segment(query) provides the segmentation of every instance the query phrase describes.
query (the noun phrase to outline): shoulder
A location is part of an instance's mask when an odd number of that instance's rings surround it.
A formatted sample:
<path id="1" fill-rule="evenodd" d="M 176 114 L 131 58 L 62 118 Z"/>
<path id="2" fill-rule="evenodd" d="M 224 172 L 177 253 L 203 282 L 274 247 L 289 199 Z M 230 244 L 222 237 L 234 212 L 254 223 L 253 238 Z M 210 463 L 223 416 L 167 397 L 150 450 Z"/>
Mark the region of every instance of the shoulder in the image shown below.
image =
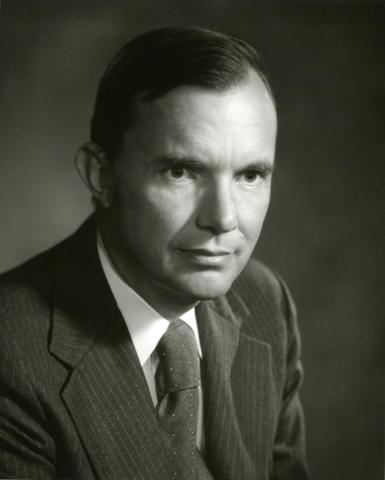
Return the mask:
<path id="1" fill-rule="evenodd" d="M 251 259 L 241 274 L 234 283 L 232 289 L 232 295 L 237 297 L 243 303 L 248 314 L 243 320 L 242 329 L 245 334 L 269 344 L 276 353 L 285 356 L 291 347 L 292 342 L 299 343 L 299 335 L 297 323 L 297 314 L 295 305 L 289 290 L 286 284 L 279 275 L 257 260 Z"/>
<path id="2" fill-rule="evenodd" d="M 248 337 L 264 344 L 268 347 L 270 353 L 273 376 L 280 391 L 284 391 L 285 378 L 289 376 L 297 378 L 300 385 L 302 377 L 302 368 L 300 363 L 301 345 L 301 340 L 297 322 L 297 314 L 294 302 L 287 286 L 280 276 L 257 260 L 251 259 L 242 273 L 234 283 L 231 291 L 233 296 L 237 297 L 244 305 L 244 309 L 247 313 L 242 318 L 241 332 Z"/>
<path id="3" fill-rule="evenodd" d="M 59 287 L 73 290 L 82 283 L 78 277 L 81 270 L 81 261 L 92 250 L 96 250 L 96 229 L 95 218 L 91 216 L 72 234 L 59 243 L 29 260 L 21 265 L 0 275 L 0 354 L 5 351 L 13 355 L 12 343 L 16 344 L 21 354 L 25 349 L 25 355 L 32 349 L 31 354 L 38 350 L 47 351 L 52 325 L 53 302 L 58 292 Z"/>
<path id="4" fill-rule="evenodd" d="M 65 366 L 54 357 L 50 347 L 52 343 L 54 316 L 59 313 L 61 306 L 57 302 L 60 287 L 73 290 L 83 283 L 79 278 L 77 266 L 84 251 L 90 250 L 88 243 L 94 240 L 94 230 L 83 226 L 79 230 L 55 246 L 13 269 L 0 275 L 0 365 L 5 365 L 0 371 L 0 384 L 17 386 L 18 392 L 26 397 L 33 391 L 39 396 L 54 391 L 57 386 L 61 384 L 66 372 Z M 69 299 L 69 309 L 78 307 L 72 295 Z"/>
<path id="5" fill-rule="evenodd" d="M 64 282 L 67 289 L 76 282 L 76 269 L 72 266 L 78 264 L 78 258 L 73 258 L 73 250 L 79 247 L 83 248 L 83 238 L 90 239 L 82 233 L 83 226 L 76 232 L 48 250 L 39 254 L 21 265 L 0 275 L 0 365 L 6 365 L 5 369 L 0 369 L 0 383 L 13 385 L 17 382 L 19 391 L 23 390 L 24 394 L 28 394 L 25 390 L 32 389 L 39 392 L 46 392 L 53 388 L 54 383 L 64 375 L 64 366 L 58 362 L 51 353 L 49 348 L 52 339 L 53 325 L 54 305 L 60 281 Z M 72 274 L 66 275 L 63 279 L 63 274 L 68 271 Z M 28 377 L 28 382 L 22 380 Z"/>
<path id="6" fill-rule="evenodd" d="M 233 285 L 233 289 L 242 295 L 248 295 L 252 298 L 255 295 L 262 294 L 265 296 L 267 295 L 271 301 L 275 302 L 279 300 L 281 289 L 281 283 L 278 275 L 275 273 L 268 267 L 261 262 L 253 258 L 251 258 L 242 272 Z"/>
<path id="7" fill-rule="evenodd" d="M 0 275 L 0 313 L 3 315 L 9 312 L 23 311 L 30 308 L 42 301 L 46 300 L 46 296 L 49 292 L 53 281 L 57 261 L 65 249 L 65 246 L 68 240 L 66 240 L 39 254 L 22 264 Z"/>
<path id="8" fill-rule="evenodd" d="M 59 245 L 35 257 L 21 265 L 7 272 L 0 275 L 0 344 L 1 354 L 19 360 L 34 356 L 35 352 L 46 350 L 50 326 L 50 307 L 52 294 L 55 265 L 57 256 L 63 246 Z"/>
<path id="9" fill-rule="evenodd" d="M 34 325 L 38 327 L 32 320 L 38 317 L 43 318 L 42 314 L 50 307 L 54 291 L 56 278 L 59 270 L 69 263 L 70 253 L 74 245 L 77 245 L 84 235 L 84 231 L 89 230 L 90 221 L 83 224 L 77 231 L 49 249 L 39 254 L 22 264 L 0 275 L 0 323 L 2 327 L 1 332 L 11 321 L 13 328 L 21 322 L 24 329 Z"/>
<path id="10" fill-rule="evenodd" d="M 41 357 L 42 352 L 48 352 L 47 346 L 49 342 L 51 331 L 52 306 L 58 274 L 61 265 L 69 263 L 67 259 L 76 235 L 75 233 L 49 249 L 39 254 L 22 264 L 0 275 L 0 357 L 7 357 L 16 363 L 22 359 Z"/>
<path id="11" fill-rule="evenodd" d="M 0 275 L 0 318 L 4 319 L 13 314 L 23 312 L 30 309 L 32 310 L 34 305 L 39 304 L 45 297 L 48 292 L 53 275 L 56 247 L 40 254 L 24 263 Z"/>
<path id="12" fill-rule="evenodd" d="M 252 258 L 248 263 L 243 271 L 234 283 L 232 289 L 246 304 L 249 309 L 257 307 L 259 312 L 265 309 L 269 310 L 271 314 L 279 310 L 284 316 L 295 314 L 295 307 L 289 290 L 286 284 L 280 276 L 261 262 Z"/>

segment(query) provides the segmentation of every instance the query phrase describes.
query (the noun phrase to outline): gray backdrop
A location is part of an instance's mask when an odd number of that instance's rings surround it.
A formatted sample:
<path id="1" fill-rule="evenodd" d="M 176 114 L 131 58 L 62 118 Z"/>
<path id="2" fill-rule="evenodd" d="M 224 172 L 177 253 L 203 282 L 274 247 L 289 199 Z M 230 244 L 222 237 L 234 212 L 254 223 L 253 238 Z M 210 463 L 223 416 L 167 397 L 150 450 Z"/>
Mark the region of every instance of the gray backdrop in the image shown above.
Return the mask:
<path id="1" fill-rule="evenodd" d="M 88 126 L 98 80 L 111 55 L 129 38 L 147 29 L 172 23 L 201 25 L 241 36 L 261 50 L 269 67 L 278 102 L 280 125 L 276 172 L 271 209 L 256 255 L 280 273 L 289 284 L 298 304 L 306 378 L 302 394 L 307 420 L 309 458 L 314 480 L 380 480 L 383 476 L 384 280 L 383 268 L 384 222 L 383 197 L 385 138 L 385 3 L 263 3 L 247 0 L 196 0 L 192 2 L 144 0 L 115 1 L 5 0 L 2 4 L 0 110 L 0 271 L 4 271 L 51 245 L 74 230 L 91 209 L 88 195 L 76 175 L 72 159 L 77 146 L 88 138 Z"/>

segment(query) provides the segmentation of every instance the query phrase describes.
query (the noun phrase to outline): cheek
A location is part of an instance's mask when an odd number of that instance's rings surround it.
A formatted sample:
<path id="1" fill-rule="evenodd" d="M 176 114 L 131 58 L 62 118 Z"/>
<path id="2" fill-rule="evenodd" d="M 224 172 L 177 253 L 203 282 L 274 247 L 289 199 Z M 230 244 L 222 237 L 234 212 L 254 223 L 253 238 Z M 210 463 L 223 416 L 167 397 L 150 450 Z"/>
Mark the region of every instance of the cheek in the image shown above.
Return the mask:
<path id="1" fill-rule="evenodd" d="M 123 202 L 120 207 L 121 213 L 126 230 L 128 234 L 134 241 L 158 251 L 165 247 L 176 234 L 181 230 L 188 221 L 189 216 L 186 204 L 183 199 L 157 188 L 144 188 L 139 190 L 133 190 L 128 194 L 126 194 Z"/>
<path id="2" fill-rule="evenodd" d="M 269 205 L 269 200 L 270 196 L 268 191 L 265 194 L 245 202 L 240 209 L 238 217 L 239 227 L 249 244 L 254 244 L 258 240 Z"/>

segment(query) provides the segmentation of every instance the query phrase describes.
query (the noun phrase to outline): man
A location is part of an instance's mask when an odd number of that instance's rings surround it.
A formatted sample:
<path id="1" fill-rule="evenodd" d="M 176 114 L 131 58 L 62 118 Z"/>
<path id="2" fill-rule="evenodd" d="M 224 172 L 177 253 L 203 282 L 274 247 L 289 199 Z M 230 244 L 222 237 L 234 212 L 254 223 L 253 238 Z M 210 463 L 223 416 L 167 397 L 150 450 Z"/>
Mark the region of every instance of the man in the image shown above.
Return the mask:
<path id="1" fill-rule="evenodd" d="M 263 265 L 250 258 L 261 230 L 269 202 L 276 136 L 276 110 L 263 67 L 254 49 L 241 40 L 198 28 L 171 27 L 146 33 L 125 45 L 107 68 L 99 87 L 91 129 L 91 141 L 78 149 L 76 167 L 92 195 L 96 212 L 71 238 L 1 277 L 1 310 L 0 469 L 4 478 L 207 479 L 305 479 L 303 419 L 298 394 L 302 378 L 294 307 L 285 285 Z"/>

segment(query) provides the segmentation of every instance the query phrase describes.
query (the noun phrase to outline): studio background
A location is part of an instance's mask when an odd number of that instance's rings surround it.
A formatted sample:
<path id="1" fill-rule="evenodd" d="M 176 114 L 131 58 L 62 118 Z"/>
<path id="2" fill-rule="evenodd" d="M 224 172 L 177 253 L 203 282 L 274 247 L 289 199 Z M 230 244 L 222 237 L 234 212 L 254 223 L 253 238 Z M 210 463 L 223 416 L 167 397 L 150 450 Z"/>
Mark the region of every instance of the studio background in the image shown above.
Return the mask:
<path id="1" fill-rule="evenodd" d="M 271 208 L 255 255 L 281 274 L 289 284 L 298 306 L 306 378 L 301 392 L 307 421 L 308 455 L 313 480 L 379 480 L 383 478 L 384 378 L 384 222 L 383 199 L 385 143 L 385 3 L 352 4 L 347 2 L 267 3 L 245 0 L 196 0 L 192 2 L 144 0 L 117 1 L 87 0 L 72 2 L 62 0 L 3 0 L 1 14 L 0 141 L 0 271 L 4 271 L 48 247 L 72 232 L 91 211 L 90 200 L 73 167 L 73 156 L 78 146 L 88 139 L 88 128 L 98 81 L 111 56 L 128 39 L 148 29 L 169 24 L 193 24 L 221 30 L 244 38 L 262 52 L 268 66 L 277 100 L 280 126 Z"/>

